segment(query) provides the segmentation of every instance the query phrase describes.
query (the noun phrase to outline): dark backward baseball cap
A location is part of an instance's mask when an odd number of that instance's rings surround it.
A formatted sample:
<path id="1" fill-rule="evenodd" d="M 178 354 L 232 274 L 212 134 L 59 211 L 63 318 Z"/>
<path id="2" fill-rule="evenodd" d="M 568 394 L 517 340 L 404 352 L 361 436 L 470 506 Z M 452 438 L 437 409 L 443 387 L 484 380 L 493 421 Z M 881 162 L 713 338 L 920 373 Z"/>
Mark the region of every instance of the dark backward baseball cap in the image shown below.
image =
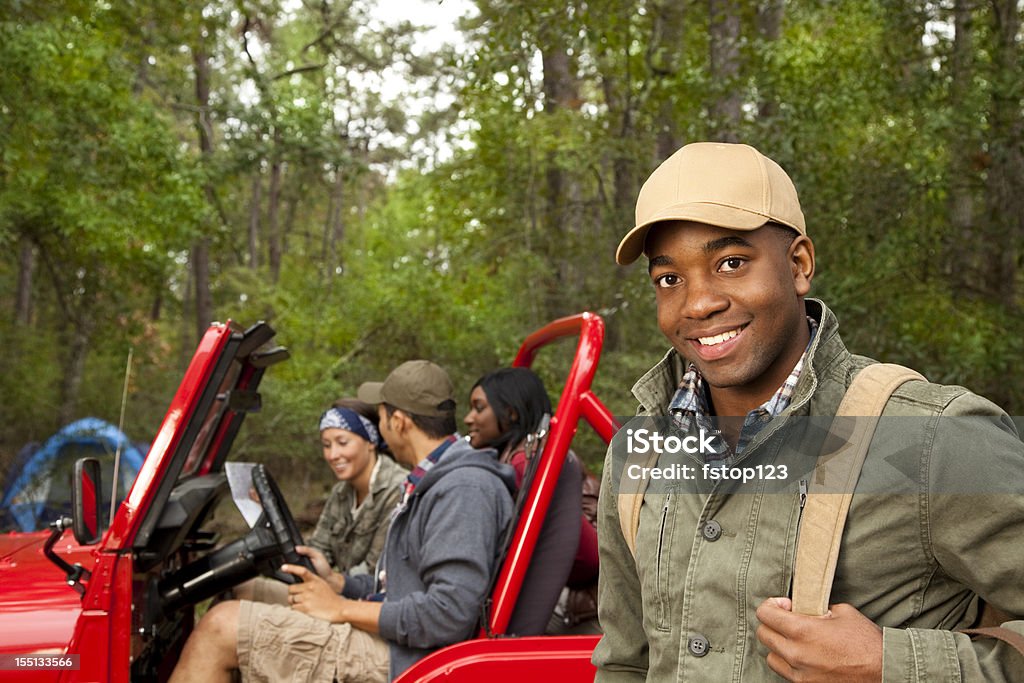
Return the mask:
<path id="1" fill-rule="evenodd" d="M 386 403 L 411 414 L 433 417 L 445 416 L 453 413 L 455 406 L 453 385 L 446 371 L 438 365 L 426 360 L 412 360 L 401 364 L 391 372 L 383 382 L 365 382 L 359 388 L 357 393 L 358 399 L 373 405 Z"/>
<path id="2" fill-rule="evenodd" d="M 633 263 L 644 251 L 646 237 L 652 225 L 665 221 L 683 220 L 743 231 L 756 230 L 770 221 L 789 227 L 803 235 L 807 232 L 796 189 L 790 178 L 779 165 L 750 146 L 741 144 L 699 142 L 684 146 L 663 162 L 651 175 L 640 190 L 636 205 L 635 225 L 619 243 L 615 260 L 622 265 Z"/>

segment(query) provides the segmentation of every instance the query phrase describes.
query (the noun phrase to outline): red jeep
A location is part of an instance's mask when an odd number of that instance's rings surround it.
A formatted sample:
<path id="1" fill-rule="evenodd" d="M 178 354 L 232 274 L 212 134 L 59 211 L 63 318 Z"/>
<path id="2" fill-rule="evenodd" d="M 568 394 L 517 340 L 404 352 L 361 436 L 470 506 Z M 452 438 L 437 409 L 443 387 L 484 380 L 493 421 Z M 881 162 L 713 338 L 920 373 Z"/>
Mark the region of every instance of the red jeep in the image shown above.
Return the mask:
<path id="1" fill-rule="evenodd" d="M 231 324 L 213 324 L 200 342 L 136 480 L 105 531 L 99 528 L 99 468 L 95 459 L 76 462 L 71 517 L 56 520 L 51 532 L 0 534 L 0 679 L 7 681 L 166 681 L 193 626 L 195 604 L 257 574 L 276 576 L 281 562 L 300 560 L 293 547 L 302 539 L 270 474 L 258 467 L 253 480 L 263 502 L 264 515 L 246 536 L 225 545 L 202 527 L 228 489 L 223 467 L 246 414 L 260 409 L 259 383 L 266 368 L 289 357 L 286 350 L 273 344 L 274 330 L 263 322 L 243 331 Z M 599 315 L 584 313 L 553 322 L 526 338 L 513 364 L 528 367 L 541 347 L 559 338 L 579 335 L 576 353 L 530 485 L 524 491 L 519 516 L 486 613 L 486 621 L 478 638 L 440 649 L 406 671 L 398 681 L 452 681 L 593 680 L 590 658 L 597 636 L 508 637 L 506 633 L 559 473 L 581 416 L 608 442 L 619 425 L 590 389 L 602 348 L 604 325 Z"/>

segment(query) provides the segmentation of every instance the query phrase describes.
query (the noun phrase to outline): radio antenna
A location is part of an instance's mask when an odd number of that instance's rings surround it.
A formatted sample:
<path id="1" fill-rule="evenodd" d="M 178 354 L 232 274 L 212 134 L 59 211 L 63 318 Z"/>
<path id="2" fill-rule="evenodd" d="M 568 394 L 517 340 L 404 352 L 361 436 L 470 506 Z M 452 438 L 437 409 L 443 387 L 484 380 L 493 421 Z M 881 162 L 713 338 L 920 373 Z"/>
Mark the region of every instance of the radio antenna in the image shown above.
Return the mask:
<path id="1" fill-rule="evenodd" d="M 108 524 L 112 525 L 117 504 L 117 494 L 119 482 L 119 470 L 123 441 L 119 439 L 115 455 L 113 471 L 113 484 L 111 496 Z M 134 346 L 129 349 L 123 386 L 118 427 L 119 432 L 126 440 L 127 438 L 123 432 L 128 389 L 133 357 Z"/>

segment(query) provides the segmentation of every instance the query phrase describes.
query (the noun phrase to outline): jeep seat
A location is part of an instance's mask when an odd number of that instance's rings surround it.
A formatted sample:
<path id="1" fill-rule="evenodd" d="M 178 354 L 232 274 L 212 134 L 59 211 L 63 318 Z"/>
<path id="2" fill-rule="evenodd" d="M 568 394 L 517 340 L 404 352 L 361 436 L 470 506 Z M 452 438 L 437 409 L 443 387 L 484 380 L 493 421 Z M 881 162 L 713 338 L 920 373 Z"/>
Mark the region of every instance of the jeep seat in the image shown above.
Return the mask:
<path id="1" fill-rule="evenodd" d="M 581 526 L 582 472 L 578 458 L 568 453 L 562 466 L 553 495 L 507 630 L 508 635 L 523 636 L 544 634 L 561 592 L 567 581 L 577 553 Z M 525 487 L 519 493 L 520 497 L 528 494 Z M 514 529 L 519 519 L 513 519 L 510 523 Z"/>

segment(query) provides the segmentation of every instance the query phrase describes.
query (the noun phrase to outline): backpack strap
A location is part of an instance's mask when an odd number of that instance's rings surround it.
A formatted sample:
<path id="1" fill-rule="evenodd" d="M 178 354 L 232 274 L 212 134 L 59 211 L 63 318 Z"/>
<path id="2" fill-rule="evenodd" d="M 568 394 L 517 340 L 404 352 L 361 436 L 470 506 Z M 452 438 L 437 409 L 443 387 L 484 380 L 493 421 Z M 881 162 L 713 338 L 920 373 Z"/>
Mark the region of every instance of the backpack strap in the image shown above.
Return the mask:
<path id="1" fill-rule="evenodd" d="M 970 629 L 962 629 L 957 632 L 966 634 L 972 637 L 994 638 L 1003 642 L 1013 648 L 1024 657 L 1024 636 L 1007 628 L 997 626 L 995 627 L 985 627 Z"/>
<path id="2" fill-rule="evenodd" d="M 844 397 L 835 418 L 857 418 L 851 421 L 852 431 L 837 451 L 820 456 L 813 472 L 800 523 L 794 571 L 792 596 L 794 612 L 809 615 L 824 615 L 827 610 L 843 531 L 856 484 L 880 416 L 893 392 L 907 381 L 925 379 L 919 373 L 899 365 L 878 363 L 867 366 L 855 376 Z"/>
<path id="3" fill-rule="evenodd" d="M 647 477 L 642 477 L 631 479 L 625 476 L 626 469 L 624 467 L 617 498 L 617 506 L 621 531 L 631 554 L 635 561 L 636 555 L 636 540 L 640 519 L 640 513 L 647 485 Z M 652 453 L 646 455 L 639 464 L 644 467 L 651 467 L 656 465 L 658 454 L 651 449 Z"/>

